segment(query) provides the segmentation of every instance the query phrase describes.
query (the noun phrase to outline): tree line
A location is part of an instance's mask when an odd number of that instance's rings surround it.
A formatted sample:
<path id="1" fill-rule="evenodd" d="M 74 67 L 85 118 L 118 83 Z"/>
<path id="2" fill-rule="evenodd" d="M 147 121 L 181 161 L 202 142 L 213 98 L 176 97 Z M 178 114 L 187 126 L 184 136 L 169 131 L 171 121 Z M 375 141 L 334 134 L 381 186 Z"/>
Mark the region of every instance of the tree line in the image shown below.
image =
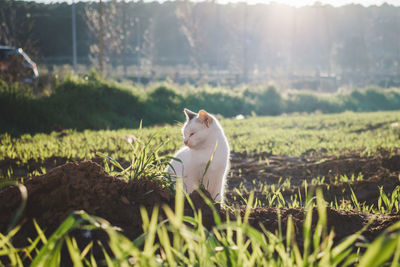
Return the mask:
<path id="1" fill-rule="evenodd" d="M 359 5 L 349 5 L 337 8 L 327 5 L 316 4 L 312 6 L 297 8 L 275 4 L 248 5 L 244 3 L 219 4 L 214 2 L 166 1 L 168 2 L 118 1 L 103 1 L 103 34 L 104 60 L 109 65 L 137 65 L 151 69 L 155 66 L 170 66 L 187 65 L 200 72 L 204 70 L 228 70 L 239 73 L 245 78 L 251 73 L 260 71 L 269 73 L 279 71 L 291 73 L 311 72 L 336 73 L 348 73 L 368 75 L 400 75 L 400 7 L 388 5 L 364 7 Z M 52 3 L 48 4 L 22 1 L 0 0 L 0 44 L 23 47 L 37 62 L 47 64 L 72 64 L 71 3 Z M 78 2 L 76 6 L 77 16 L 77 37 L 78 63 L 89 65 L 97 64 L 99 49 L 99 2 Z"/>

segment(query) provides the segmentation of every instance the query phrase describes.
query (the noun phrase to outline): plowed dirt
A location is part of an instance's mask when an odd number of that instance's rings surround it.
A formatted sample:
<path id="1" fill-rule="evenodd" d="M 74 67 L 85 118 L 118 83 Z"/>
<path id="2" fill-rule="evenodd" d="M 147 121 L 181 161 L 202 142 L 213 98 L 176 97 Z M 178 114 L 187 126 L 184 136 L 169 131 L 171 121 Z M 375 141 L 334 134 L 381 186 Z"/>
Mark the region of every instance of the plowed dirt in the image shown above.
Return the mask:
<path id="1" fill-rule="evenodd" d="M 350 200 L 353 189 L 359 203 L 375 204 L 379 196 L 379 187 L 383 187 L 384 193 L 391 193 L 400 183 L 399 177 L 400 173 L 400 154 L 391 155 L 388 151 L 381 151 L 378 155 L 370 156 L 361 156 L 360 153 L 350 153 L 339 156 L 328 156 L 324 155 L 314 156 L 305 155 L 301 157 L 290 157 L 270 155 L 260 155 L 250 156 L 243 154 L 233 154 L 232 159 L 232 175 L 228 180 L 226 194 L 227 202 L 241 205 L 244 203 L 238 195 L 235 189 L 243 187 L 250 191 L 254 190 L 256 197 L 262 201 L 265 197 L 266 193 L 258 189 L 262 185 L 276 185 L 286 179 L 290 179 L 290 185 L 283 185 L 282 195 L 287 199 L 300 191 L 304 200 L 304 184 L 305 180 L 311 186 L 317 179 L 324 182 L 317 186 L 323 189 L 326 201 L 341 200 Z M 248 194 L 244 191 L 243 195 L 245 199 Z"/>

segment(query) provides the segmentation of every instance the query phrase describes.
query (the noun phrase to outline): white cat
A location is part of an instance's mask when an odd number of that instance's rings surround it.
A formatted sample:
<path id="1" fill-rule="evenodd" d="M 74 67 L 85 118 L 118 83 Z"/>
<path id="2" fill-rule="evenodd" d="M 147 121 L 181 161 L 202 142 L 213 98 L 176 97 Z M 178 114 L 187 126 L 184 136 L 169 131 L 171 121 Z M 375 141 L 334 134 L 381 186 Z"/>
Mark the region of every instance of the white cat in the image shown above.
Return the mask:
<path id="1" fill-rule="evenodd" d="M 182 177 L 185 190 L 189 194 L 199 187 L 203 183 L 204 187 L 210 194 L 214 200 L 224 203 L 224 191 L 226 175 L 228 174 L 230 152 L 229 145 L 221 126 L 215 117 L 202 110 L 197 114 L 187 109 L 183 109 L 186 116 L 186 121 L 182 129 L 185 146 L 178 151 L 174 156 L 182 161 L 182 163 L 175 160 L 170 162 L 176 172 L 175 174 L 171 167 L 166 168 L 168 172 L 177 177 Z M 213 158 L 207 170 L 206 167 L 211 158 Z"/>

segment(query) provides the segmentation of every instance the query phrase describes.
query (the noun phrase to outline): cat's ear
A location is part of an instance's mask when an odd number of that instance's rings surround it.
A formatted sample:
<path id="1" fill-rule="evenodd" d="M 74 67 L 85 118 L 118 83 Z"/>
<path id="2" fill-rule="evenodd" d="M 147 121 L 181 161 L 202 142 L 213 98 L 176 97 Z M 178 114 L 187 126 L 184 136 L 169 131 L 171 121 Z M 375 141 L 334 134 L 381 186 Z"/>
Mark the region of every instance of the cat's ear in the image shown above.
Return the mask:
<path id="1" fill-rule="evenodd" d="M 189 121 L 198 115 L 194 112 L 190 111 L 190 110 L 185 108 L 184 111 L 184 112 L 186 116 L 187 121 Z"/>
<path id="2" fill-rule="evenodd" d="M 206 127 L 209 127 L 212 121 L 212 117 L 204 110 L 200 110 L 199 113 L 199 115 L 198 120 L 202 123 L 206 125 Z"/>

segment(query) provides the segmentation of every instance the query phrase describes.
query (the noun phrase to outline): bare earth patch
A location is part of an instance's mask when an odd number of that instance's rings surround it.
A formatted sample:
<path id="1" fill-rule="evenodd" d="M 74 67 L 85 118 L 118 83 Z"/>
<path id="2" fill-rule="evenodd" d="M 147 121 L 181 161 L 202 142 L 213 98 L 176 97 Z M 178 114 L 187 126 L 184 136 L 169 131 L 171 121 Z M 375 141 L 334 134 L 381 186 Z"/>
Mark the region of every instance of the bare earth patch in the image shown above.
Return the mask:
<path id="1" fill-rule="evenodd" d="M 400 171 L 400 154 L 392 155 L 385 151 L 381 151 L 380 154 L 373 156 L 361 156 L 360 153 L 350 153 L 339 156 L 329 156 L 325 155 L 313 156 L 305 155 L 301 157 L 294 157 L 270 155 L 262 155 L 250 156 L 243 154 L 233 154 L 232 159 L 232 177 L 228 177 L 227 189 L 226 194 L 228 202 L 232 203 L 243 204 L 235 190 L 243 186 L 249 191 L 254 190 L 256 197 L 261 200 L 266 197 L 259 188 L 259 185 L 277 185 L 279 181 L 284 182 L 288 177 L 290 181 L 290 186 L 283 185 L 282 194 L 287 198 L 294 194 L 298 194 L 299 190 L 304 196 L 304 182 L 310 185 L 318 179 L 324 182 L 319 187 L 323 188 L 325 200 L 332 201 L 335 199 L 350 199 L 351 195 L 351 188 L 355 193 L 360 203 L 365 202 L 369 204 L 375 203 L 379 195 L 379 186 L 382 186 L 384 191 L 388 193 L 392 192 L 396 187 L 400 185 L 399 179 Z M 244 193 L 244 198 L 249 194 Z"/>

